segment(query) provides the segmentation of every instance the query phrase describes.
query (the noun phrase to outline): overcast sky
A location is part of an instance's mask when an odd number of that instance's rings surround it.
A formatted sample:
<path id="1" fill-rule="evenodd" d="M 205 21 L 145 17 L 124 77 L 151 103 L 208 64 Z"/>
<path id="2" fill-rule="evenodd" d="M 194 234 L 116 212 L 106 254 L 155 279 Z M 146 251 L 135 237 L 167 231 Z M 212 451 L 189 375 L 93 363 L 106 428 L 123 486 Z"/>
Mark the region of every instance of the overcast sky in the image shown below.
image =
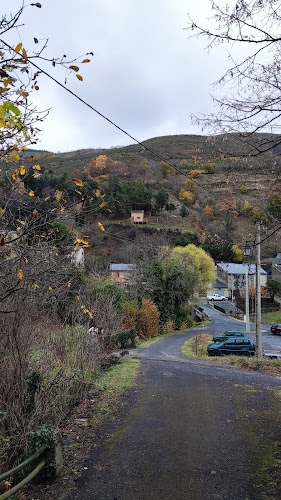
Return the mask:
<path id="1" fill-rule="evenodd" d="M 22 17 L 23 26 L 13 36 L 14 45 L 20 40 L 27 49 L 35 47 L 33 37 L 49 39 L 47 54 L 51 56 L 76 56 L 91 51 L 95 54 L 90 64 L 80 65 L 83 83 L 73 76 L 68 77 L 67 86 L 89 103 L 139 140 L 165 135 L 176 134 L 203 133 L 191 123 L 190 113 L 205 113 L 212 110 L 211 83 L 219 77 L 227 66 L 226 52 L 222 49 L 207 53 L 202 42 L 188 38 L 188 33 L 184 30 L 187 20 L 186 15 L 188 11 L 197 19 L 207 19 L 211 14 L 209 0 L 115 0 L 41 0 L 42 8 L 30 7 L 26 8 Z M 130 139 L 42 75 L 39 81 L 40 89 L 35 96 L 38 109 L 52 108 L 42 128 L 41 140 L 37 147 L 58 152 L 87 148 L 118 146 L 133 143 Z M 15 12 L 21 4 L 21 0 L 10 0 L 5 5 L 6 13 Z M 63 83 L 65 74 L 49 66 L 49 71 Z"/>

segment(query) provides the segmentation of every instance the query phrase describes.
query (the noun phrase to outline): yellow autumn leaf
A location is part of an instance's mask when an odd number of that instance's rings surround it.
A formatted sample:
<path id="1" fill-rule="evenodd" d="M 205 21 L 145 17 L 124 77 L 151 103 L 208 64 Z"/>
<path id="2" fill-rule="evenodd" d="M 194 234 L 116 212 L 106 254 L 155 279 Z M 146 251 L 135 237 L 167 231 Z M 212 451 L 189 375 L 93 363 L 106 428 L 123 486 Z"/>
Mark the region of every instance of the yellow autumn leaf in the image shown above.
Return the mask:
<path id="1" fill-rule="evenodd" d="M 20 175 L 25 175 L 25 170 L 24 166 L 21 165 L 20 168 Z"/>
<path id="2" fill-rule="evenodd" d="M 38 165 L 34 165 L 32 168 L 39 171 L 41 170 L 41 167 Z"/>
<path id="3" fill-rule="evenodd" d="M 15 47 L 14 51 L 17 53 L 21 50 L 22 46 L 22 43 L 20 43 Z"/>
<path id="4" fill-rule="evenodd" d="M 68 282 L 67 286 L 70 287 L 71 287 L 71 282 Z"/>
<path id="5" fill-rule="evenodd" d="M 34 288 L 38 288 L 40 287 L 36 284 L 34 284 L 33 286 Z"/>
<path id="6" fill-rule="evenodd" d="M 55 195 L 54 195 L 56 200 L 59 201 L 61 199 L 63 192 L 61 191 L 56 190 Z"/>
<path id="7" fill-rule="evenodd" d="M 42 175 L 38 172 L 34 172 L 33 174 L 33 178 L 37 179 L 38 178 Z"/>
<path id="8" fill-rule="evenodd" d="M 95 191 L 96 196 L 99 197 L 100 196 L 100 192 L 97 188 Z"/>
<path id="9" fill-rule="evenodd" d="M 21 269 L 19 269 L 18 272 L 18 277 L 21 281 L 23 278 L 23 274 Z"/>
<path id="10" fill-rule="evenodd" d="M 81 240 L 80 243 L 84 245 L 83 246 L 87 248 L 90 247 L 89 242 L 85 241 L 86 240 Z"/>
<path id="11" fill-rule="evenodd" d="M 83 81 L 83 77 L 81 75 L 77 74 L 76 73 L 76 78 L 77 76 L 78 80 Z"/>
<path id="12" fill-rule="evenodd" d="M 90 59 L 85 59 L 81 62 L 83 63 L 87 63 L 90 62 Z"/>
<path id="13" fill-rule="evenodd" d="M 79 70 L 79 67 L 75 65 L 71 65 L 70 67 L 69 65 L 69 69 L 71 69 L 76 72 Z"/>
<path id="14" fill-rule="evenodd" d="M 98 225 L 99 227 L 102 231 L 106 231 L 105 230 L 104 226 L 100 223 L 98 221 Z"/>
<path id="15" fill-rule="evenodd" d="M 18 169 L 15 169 L 12 175 L 12 178 L 15 179 L 18 177 L 19 173 Z"/>
<path id="16" fill-rule="evenodd" d="M 29 93 L 27 92 L 22 92 L 22 96 L 25 97 L 29 96 Z"/>
<path id="17" fill-rule="evenodd" d="M 45 199 L 45 201 L 47 201 L 52 197 L 49 196 L 48 195 Z"/>
<path id="18" fill-rule="evenodd" d="M 22 54 L 25 60 L 25 61 L 29 61 L 28 60 L 27 54 L 25 49 L 23 47 L 22 51 Z"/>
<path id="19" fill-rule="evenodd" d="M 76 192 L 80 195 L 82 195 L 82 193 L 80 191 L 76 190 L 74 191 Z"/>
<path id="20" fill-rule="evenodd" d="M 80 297 L 78 296 L 76 296 L 77 300 L 80 300 Z"/>
<path id="21" fill-rule="evenodd" d="M 33 192 L 31 190 L 28 194 L 30 197 L 34 197 L 35 196 Z"/>
<path id="22" fill-rule="evenodd" d="M 51 285 L 50 287 L 49 285 L 49 291 L 53 290 L 52 289 Z"/>
<path id="23" fill-rule="evenodd" d="M 83 183 L 80 179 L 74 178 L 72 179 L 75 184 L 80 187 L 83 186 Z"/>

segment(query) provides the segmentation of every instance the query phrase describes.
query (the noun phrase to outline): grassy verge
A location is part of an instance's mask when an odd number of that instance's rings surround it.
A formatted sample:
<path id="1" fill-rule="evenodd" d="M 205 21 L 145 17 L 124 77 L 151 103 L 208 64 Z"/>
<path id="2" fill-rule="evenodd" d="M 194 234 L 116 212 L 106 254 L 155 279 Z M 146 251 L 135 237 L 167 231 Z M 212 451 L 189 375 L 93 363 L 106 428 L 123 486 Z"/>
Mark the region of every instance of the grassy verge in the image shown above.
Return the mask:
<path id="1" fill-rule="evenodd" d="M 104 373 L 102 377 L 97 380 L 95 387 L 100 393 L 99 402 L 93 407 L 92 422 L 96 428 L 103 425 L 114 417 L 114 414 L 118 409 L 120 401 L 120 397 L 128 390 L 135 386 L 138 371 L 140 364 L 139 360 L 131 358 L 125 358 L 121 363 L 114 366 Z"/>
<path id="2" fill-rule="evenodd" d="M 207 345 L 212 343 L 213 335 L 206 333 L 193 337 L 185 342 L 182 347 L 182 354 L 186 355 L 187 357 L 199 359 L 204 359 L 226 365 L 233 365 L 255 371 L 260 371 L 268 374 L 281 375 L 281 361 L 279 360 L 262 359 L 262 360 L 255 358 L 249 358 L 245 356 L 236 356 L 232 355 L 222 356 L 208 356 L 207 351 Z"/>
<path id="3" fill-rule="evenodd" d="M 137 346 L 140 348 L 145 348 L 150 345 L 150 344 L 168 336 L 169 336 L 182 332 L 184 332 L 198 328 L 200 328 L 209 324 L 211 322 L 209 321 L 205 321 L 196 326 L 191 328 L 187 328 L 180 330 L 173 331 L 159 335 L 150 339 L 143 341 Z"/>
<path id="4" fill-rule="evenodd" d="M 281 310 L 279 311 L 272 312 L 266 313 L 262 313 L 262 323 L 264 324 L 281 323 Z"/>
<path id="5" fill-rule="evenodd" d="M 111 367 L 106 371 L 101 373 L 92 385 L 87 396 L 83 401 L 76 409 L 61 431 L 64 451 L 64 465 L 62 473 L 51 483 L 47 483 L 46 486 L 40 484 L 40 492 L 38 485 L 29 485 L 29 490 L 22 492 L 22 500 L 33 500 L 40 497 L 40 500 L 52 500 L 55 498 L 59 500 L 65 499 L 70 491 L 76 489 L 76 481 L 86 467 L 82 467 L 85 459 L 89 454 L 90 450 L 100 445 L 102 441 L 101 437 L 97 440 L 96 435 L 108 423 L 119 421 L 122 409 L 128 405 L 128 399 L 124 397 L 130 389 L 136 386 L 140 363 L 137 359 L 129 358 L 124 357 L 121 362 L 116 365 Z"/>

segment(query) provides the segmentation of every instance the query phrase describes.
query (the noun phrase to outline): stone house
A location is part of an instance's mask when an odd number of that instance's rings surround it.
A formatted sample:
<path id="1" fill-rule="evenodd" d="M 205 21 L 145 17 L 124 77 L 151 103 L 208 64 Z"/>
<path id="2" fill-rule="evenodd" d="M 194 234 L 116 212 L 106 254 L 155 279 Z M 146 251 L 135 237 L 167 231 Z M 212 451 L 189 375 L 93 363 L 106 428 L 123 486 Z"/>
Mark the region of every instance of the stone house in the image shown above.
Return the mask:
<path id="1" fill-rule="evenodd" d="M 134 269 L 134 264 L 127 264 L 121 263 L 115 264 L 117 263 L 113 263 L 111 264 L 110 265 L 110 273 L 112 281 L 113 281 L 120 284 L 120 285 L 125 286 L 129 285 L 133 283 L 132 273 Z"/>

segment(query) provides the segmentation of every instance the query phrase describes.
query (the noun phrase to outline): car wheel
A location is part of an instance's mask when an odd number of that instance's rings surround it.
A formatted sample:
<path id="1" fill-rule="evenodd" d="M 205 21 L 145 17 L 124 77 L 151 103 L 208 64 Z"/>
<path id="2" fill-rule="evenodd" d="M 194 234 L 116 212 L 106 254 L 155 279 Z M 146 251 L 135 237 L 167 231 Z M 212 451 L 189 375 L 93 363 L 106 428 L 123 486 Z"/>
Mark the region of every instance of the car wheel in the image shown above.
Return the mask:
<path id="1" fill-rule="evenodd" d="M 248 357 L 250 357 L 250 352 L 248 351 L 243 351 L 243 354 Z"/>
<path id="2" fill-rule="evenodd" d="M 213 354 L 214 352 L 214 356 L 220 356 L 221 355 L 221 351 L 218 349 L 214 349 Z"/>

